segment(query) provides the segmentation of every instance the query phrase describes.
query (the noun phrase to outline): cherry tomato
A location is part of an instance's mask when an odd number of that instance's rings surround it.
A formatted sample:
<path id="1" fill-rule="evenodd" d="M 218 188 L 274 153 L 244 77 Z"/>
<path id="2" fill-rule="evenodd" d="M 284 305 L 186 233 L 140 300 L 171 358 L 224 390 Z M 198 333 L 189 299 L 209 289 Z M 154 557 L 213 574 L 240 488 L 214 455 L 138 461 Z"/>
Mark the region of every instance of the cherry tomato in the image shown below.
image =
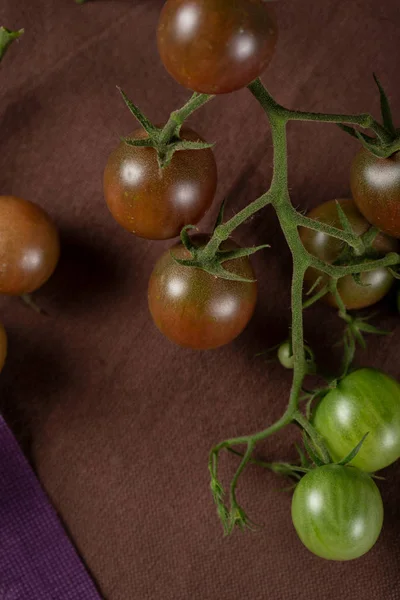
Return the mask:
<path id="1" fill-rule="evenodd" d="M 197 92 L 211 94 L 227 93 L 245 87 L 260 75 L 268 65 L 273 55 L 277 39 L 277 25 L 273 9 L 263 0 L 167 0 L 161 13 L 158 29 L 158 42 L 159 52 L 164 65 L 173 78 L 181 85 Z"/>
<path id="2" fill-rule="evenodd" d="M 2 371 L 6 359 L 7 353 L 7 336 L 3 325 L 0 322 L 0 372 Z"/>
<path id="3" fill-rule="evenodd" d="M 229 343 L 241 333 L 253 315 L 257 297 L 257 282 L 243 282 L 220 279 L 200 269 L 182 266 L 176 263 L 171 255 L 171 251 L 178 258 L 189 259 L 190 255 L 181 243 L 164 253 L 156 264 L 150 279 L 148 296 L 150 312 L 159 330 L 171 340 L 182 346 L 194 349 L 212 349 Z M 248 257 L 223 262 L 224 268 L 247 279 L 254 279 L 254 274 Z M 192 236 L 193 243 L 198 246 L 205 245 L 209 238 L 203 235 Z M 221 249 L 230 250 L 239 247 L 232 240 L 228 240 L 221 245 Z"/>
<path id="4" fill-rule="evenodd" d="M 383 231 L 395 237 L 400 239 L 400 152 L 395 153 L 391 157 L 384 159 L 375 156 L 364 148 L 355 156 L 351 169 L 351 188 L 354 199 L 359 209 L 368 221 Z"/>
<path id="5" fill-rule="evenodd" d="M 287 369 L 294 369 L 294 358 L 291 343 L 287 340 L 280 345 L 278 349 L 278 354 L 277 352 L 278 359 L 281 365 Z"/>
<path id="6" fill-rule="evenodd" d="M 0 294 L 13 295 L 20 295 L 32 292 L 42 286 L 52 274 L 58 262 L 60 251 L 59 235 L 55 226 L 43 209 L 31 202 L 12 196 L 0 196 Z"/>
<path id="7" fill-rule="evenodd" d="M 338 290 L 347 309 L 360 309 L 374 304 L 383 298 L 388 292 L 393 284 L 394 278 L 386 268 L 380 268 L 375 270 L 361 274 L 362 285 L 357 284 L 351 275 L 339 279 Z M 300 234 L 303 244 L 308 252 L 328 263 L 333 263 L 339 256 L 346 244 L 326 234 L 306 228 L 300 228 Z M 349 199 L 341 199 L 337 200 L 345 213 L 355 233 L 361 235 L 367 231 L 370 225 L 358 210 L 353 200 Z M 309 217 L 342 229 L 335 199 L 319 205 L 309 213 Z M 389 252 L 398 250 L 398 244 L 396 240 L 380 233 L 374 241 L 374 248 L 378 253 L 383 255 Z M 320 277 L 321 273 L 311 267 L 306 273 L 305 280 L 311 286 Z M 336 301 L 330 293 L 323 297 L 325 302 L 336 307 Z M 326 284 L 327 277 L 322 278 L 319 288 Z"/>
<path id="8" fill-rule="evenodd" d="M 373 472 L 388 466 L 400 457 L 400 384 L 388 375 L 375 369 L 365 368 L 353 372 L 340 381 L 335 389 L 330 390 L 317 405 L 313 418 L 314 426 L 323 437 L 334 460 L 341 460 L 351 452 L 366 433 L 369 433 L 361 448 L 351 464 L 367 472 Z"/>
<path id="9" fill-rule="evenodd" d="M 294 526 L 303 544 L 313 553 L 322 558 L 339 561 L 351 560 L 360 557 L 371 549 L 379 537 L 383 522 L 383 505 L 380 493 L 375 483 L 369 475 L 353 467 L 330 464 L 315 469 L 307 473 L 296 486 L 292 502 L 292 518 Z"/>
<path id="10" fill-rule="evenodd" d="M 162 240 L 177 237 L 184 225 L 198 223 L 212 204 L 217 184 L 217 167 L 212 149 L 176 151 L 173 157 L 171 163 L 162 170 L 158 164 L 156 150 L 152 148 L 128 146 L 123 140 L 110 156 L 104 174 L 104 193 L 110 211 L 118 223 L 127 230 L 143 238 Z M 198 134 L 189 129 L 182 129 L 181 134 L 183 139 L 194 141 L 202 140 Z M 148 137 L 144 130 L 137 130 L 129 137 L 139 139 Z"/>

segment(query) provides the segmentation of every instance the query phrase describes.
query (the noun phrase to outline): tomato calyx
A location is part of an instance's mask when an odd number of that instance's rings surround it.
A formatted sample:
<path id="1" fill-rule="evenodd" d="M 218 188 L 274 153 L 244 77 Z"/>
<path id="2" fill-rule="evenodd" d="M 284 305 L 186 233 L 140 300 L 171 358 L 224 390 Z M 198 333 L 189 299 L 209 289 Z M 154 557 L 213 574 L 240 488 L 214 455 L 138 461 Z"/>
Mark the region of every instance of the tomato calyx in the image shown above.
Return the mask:
<path id="1" fill-rule="evenodd" d="M 148 137 L 143 139 L 132 139 L 128 137 L 122 137 L 122 141 L 128 145 L 135 147 L 154 148 L 157 153 L 158 163 L 162 170 L 170 164 L 174 154 L 178 151 L 201 150 L 213 148 L 215 144 L 206 142 L 200 139 L 197 141 L 182 139 L 179 134 L 183 123 L 190 115 L 213 97 L 205 94 L 193 94 L 190 100 L 180 109 L 171 113 L 170 117 L 166 124 L 161 127 L 154 125 L 134 103 L 130 100 L 122 89 L 117 87 L 126 105 L 131 113 L 144 129 Z"/>
<path id="2" fill-rule="evenodd" d="M 348 125 L 338 124 L 341 129 L 361 142 L 362 146 L 371 153 L 379 158 L 388 158 L 400 150 L 400 138 L 399 131 L 394 126 L 390 104 L 386 93 L 375 72 L 373 76 L 380 95 L 380 100 L 382 120 L 382 125 L 375 123 L 375 127 L 377 135 L 376 137 L 372 137 Z"/>
<path id="3" fill-rule="evenodd" d="M 198 246 L 194 245 L 187 231 L 198 228 L 192 225 L 187 225 L 182 230 L 180 236 L 182 243 L 191 255 L 191 259 L 180 259 L 175 256 L 171 250 L 171 255 L 177 264 L 187 267 L 200 269 L 218 278 L 234 281 L 238 281 L 248 283 L 254 283 L 254 279 L 245 278 L 224 268 L 223 264 L 228 261 L 250 256 L 260 250 L 271 247 L 267 244 L 261 245 L 256 247 L 240 248 L 232 250 L 217 250 L 210 255 L 207 251 L 208 243 L 204 246 Z"/>
<path id="4" fill-rule="evenodd" d="M 0 28 L 0 61 L 1 61 L 11 44 L 20 37 L 24 33 L 24 29 L 16 30 L 18 31 L 13 31 L 2 26 Z"/>

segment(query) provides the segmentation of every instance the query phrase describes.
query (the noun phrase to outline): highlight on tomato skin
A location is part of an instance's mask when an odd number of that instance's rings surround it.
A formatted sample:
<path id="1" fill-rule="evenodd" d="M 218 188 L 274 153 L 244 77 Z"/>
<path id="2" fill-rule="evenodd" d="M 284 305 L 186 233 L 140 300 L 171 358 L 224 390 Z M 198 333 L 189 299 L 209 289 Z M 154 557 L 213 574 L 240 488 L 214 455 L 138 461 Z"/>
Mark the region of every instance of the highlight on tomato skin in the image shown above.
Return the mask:
<path id="1" fill-rule="evenodd" d="M 385 159 L 377 157 L 362 147 L 354 159 L 351 168 L 351 188 L 353 197 L 360 211 L 369 222 L 384 232 L 396 238 L 400 238 L 400 151 Z"/>
<path id="2" fill-rule="evenodd" d="M 168 72 L 180 85 L 197 92 L 209 94 L 229 93 L 245 87 L 262 74 L 270 62 L 276 46 L 278 31 L 275 13 L 270 4 L 260 0 L 183 0 L 166 0 L 161 13 L 158 28 L 158 46 L 161 59 Z"/>
<path id="3" fill-rule="evenodd" d="M 254 312 L 257 299 L 257 285 L 256 281 L 248 282 L 235 281 L 218 278 L 200 269 L 179 265 L 172 256 L 171 252 L 176 258 L 185 259 L 191 258 L 183 244 L 178 244 L 164 253 L 157 262 L 150 278 L 148 292 L 149 309 L 155 324 L 166 337 L 180 346 L 200 350 L 213 349 L 231 342 L 242 332 L 249 322 Z M 248 256 L 224 262 L 224 268 L 247 279 L 254 279 L 254 273 Z M 210 237 L 202 235 L 194 235 L 191 239 L 195 245 L 201 246 L 206 244 Z M 232 250 L 239 247 L 233 240 L 229 239 L 221 245 L 221 249 Z"/>
<path id="4" fill-rule="evenodd" d="M 6 332 L 4 327 L 0 322 L 0 372 L 1 372 L 4 366 L 7 355 L 7 347 L 8 345 Z"/>
<path id="5" fill-rule="evenodd" d="M 140 237 L 156 240 L 170 239 L 176 237 L 185 225 L 198 223 L 204 216 L 212 204 L 217 186 L 217 168 L 213 150 L 209 148 L 198 150 L 182 150 L 175 152 L 169 165 L 160 170 L 155 148 L 131 146 L 122 141 L 110 155 L 104 173 L 104 193 L 109 210 L 117 222 L 126 230 Z M 197 133 L 185 126 L 179 135 L 185 140 L 204 141 Z M 148 136 L 143 129 L 138 129 L 129 137 L 133 139 L 143 139 Z"/>
<path id="6" fill-rule="evenodd" d="M 367 432 L 368 434 L 359 451 L 350 464 L 363 470 L 371 473 L 387 467 L 400 457 L 400 385 L 396 380 L 385 373 L 373 368 L 363 368 L 352 372 L 344 378 L 320 400 L 315 408 L 312 420 L 314 426 L 323 438 L 330 453 L 334 460 L 339 460 L 348 455 Z"/>
<path id="7" fill-rule="evenodd" d="M 347 309 L 351 310 L 365 308 L 378 302 L 389 292 L 394 282 L 394 278 L 387 268 L 379 268 L 372 271 L 362 273 L 360 277 L 363 285 L 359 285 L 350 274 L 338 280 L 338 291 Z M 362 235 L 369 229 L 370 224 L 359 211 L 354 201 L 348 198 L 328 201 L 310 211 L 309 217 L 338 228 L 342 228 L 336 203 L 339 203 L 354 231 L 358 235 Z M 326 234 L 302 227 L 299 231 L 302 242 L 308 252 L 326 262 L 333 263 L 339 256 L 346 244 L 341 241 Z M 372 247 L 383 256 L 389 252 L 396 252 L 400 248 L 397 240 L 382 233 L 377 236 Z M 322 274 L 311 267 L 306 271 L 305 280 L 309 288 L 314 284 Z M 331 294 L 327 294 L 323 297 L 323 301 L 337 308 L 336 300 Z M 320 289 L 327 283 L 328 279 L 325 275 L 316 289 Z"/>
<path id="8" fill-rule="evenodd" d="M 58 231 L 51 219 L 43 209 L 32 202 L 13 196 L 0 196 L 0 261 L 1 265 L 0 274 L 0 294 L 11 295 L 21 295 L 30 293 L 41 287 L 52 275 L 58 263 L 60 252 L 60 243 Z"/>
<path id="9" fill-rule="evenodd" d="M 303 544 L 314 554 L 325 559 L 339 561 L 353 560 L 362 556 L 374 546 L 382 529 L 384 512 L 382 499 L 378 487 L 368 474 L 356 468 L 334 464 L 330 464 L 313 469 L 304 476 L 297 485 L 292 500 L 292 520 L 297 533 Z"/>

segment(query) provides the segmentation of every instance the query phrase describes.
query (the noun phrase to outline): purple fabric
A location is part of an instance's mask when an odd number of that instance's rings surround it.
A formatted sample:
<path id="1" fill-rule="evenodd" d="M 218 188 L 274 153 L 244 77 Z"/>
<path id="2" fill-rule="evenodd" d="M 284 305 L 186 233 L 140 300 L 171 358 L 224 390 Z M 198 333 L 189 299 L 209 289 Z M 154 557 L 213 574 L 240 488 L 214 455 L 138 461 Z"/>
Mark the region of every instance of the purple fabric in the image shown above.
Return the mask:
<path id="1" fill-rule="evenodd" d="M 86 572 L 38 481 L 22 453 L 16 441 L 2 418 L 0 416 L 0 600 L 99 600 L 100 598 L 90 578 Z"/>

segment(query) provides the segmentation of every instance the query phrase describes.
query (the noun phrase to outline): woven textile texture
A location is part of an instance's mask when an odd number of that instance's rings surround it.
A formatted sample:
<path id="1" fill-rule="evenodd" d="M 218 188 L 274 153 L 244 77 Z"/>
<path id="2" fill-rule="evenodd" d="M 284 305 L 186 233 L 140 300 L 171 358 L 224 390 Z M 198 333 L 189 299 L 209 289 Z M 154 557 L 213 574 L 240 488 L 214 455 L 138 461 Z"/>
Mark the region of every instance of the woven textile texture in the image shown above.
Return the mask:
<path id="1" fill-rule="evenodd" d="M 13 436 L 2 418 L 0 421 L 0 600 L 99 600 L 99 596 L 90 578 L 84 569 L 47 498 Z"/>

